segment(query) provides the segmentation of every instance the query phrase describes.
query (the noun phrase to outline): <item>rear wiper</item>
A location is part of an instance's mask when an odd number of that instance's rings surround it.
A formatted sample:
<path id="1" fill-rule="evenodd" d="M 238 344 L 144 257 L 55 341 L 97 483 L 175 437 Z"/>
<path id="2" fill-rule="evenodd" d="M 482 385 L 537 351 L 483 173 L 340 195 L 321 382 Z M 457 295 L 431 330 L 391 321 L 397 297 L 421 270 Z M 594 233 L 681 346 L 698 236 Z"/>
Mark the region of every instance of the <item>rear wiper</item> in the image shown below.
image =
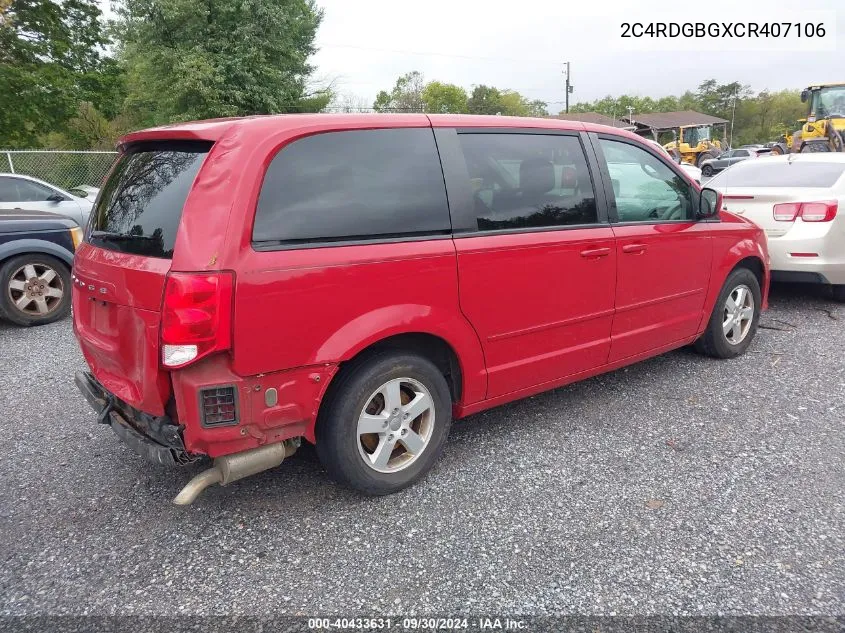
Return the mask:
<path id="1" fill-rule="evenodd" d="M 147 240 L 157 240 L 156 237 L 144 235 L 137 235 L 117 233 L 106 231 L 100 231 L 96 230 L 91 232 L 90 237 L 110 240 L 115 241 Z"/>

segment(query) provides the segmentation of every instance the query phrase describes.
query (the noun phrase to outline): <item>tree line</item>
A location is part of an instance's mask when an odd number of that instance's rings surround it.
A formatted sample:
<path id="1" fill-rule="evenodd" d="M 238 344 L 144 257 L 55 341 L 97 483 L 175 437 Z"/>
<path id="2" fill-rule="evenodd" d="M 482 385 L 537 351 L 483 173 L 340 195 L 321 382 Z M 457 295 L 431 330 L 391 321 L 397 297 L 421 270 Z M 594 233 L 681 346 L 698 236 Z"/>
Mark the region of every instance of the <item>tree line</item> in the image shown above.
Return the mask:
<path id="1" fill-rule="evenodd" d="M 575 103 L 570 109 L 571 113 L 596 112 L 617 120 L 631 116 L 635 121 L 637 114 L 691 110 L 733 121 L 732 140 L 734 145 L 766 142 L 775 140 L 782 134 L 797 128 L 798 119 L 806 115 L 806 106 L 800 102 L 800 90 L 767 91 L 753 92 L 750 87 L 734 82 L 720 85 L 714 78 L 701 83 L 695 91 L 689 90 L 680 95 L 657 98 L 623 95 L 618 97 L 608 96 L 594 101 Z M 421 73 L 414 71 L 399 77 L 391 90 L 379 92 L 373 106 L 374 111 L 406 111 L 440 113 L 494 114 L 517 116 L 549 116 L 548 103 L 538 100 L 529 100 L 518 92 L 484 85 L 473 86 L 470 92 L 457 85 L 435 81 L 425 82 Z M 558 115 L 565 116 L 565 111 L 559 111 Z"/>
<path id="2" fill-rule="evenodd" d="M 418 70 L 401 75 L 389 90 L 381 90 L 372 105 L 357 96 L 338 94 L 330 83 L 317 81 L 310 58 L 315 51 L 315 37 L 323 16 L 314 0 L 166 0 L 118 0 L 113 20 L 105 20 L 96 0 L 0 0 L 0 148 L 110 149 L 118 136 L 130 130 L 186 120 L 273 113 L 370 110 L 380 112 L 414 111 L 522 116 L 549 116 L 548 102 L 529 99 L 515 90 L 487 85 L 462 86 L 424 78 Z M 617 119 L 628 114 L 692 109 L 734 121 L 733 144 L 769 141 L 792 129 L 805 111 L 797 91 L 753 93 L 748 86 L 707 80 L 694 91 L 657 99 L 625 95 L 574 104 L 571 112 L 598 112 Z"/>
<path id="3" fill-rule="evenodd" d="M 247 3 L 223 0 L 122 0 L 115 5 L 116 17 L 106 22 L 96 0 L 0 0 L 0 148 L 43 147 L 79 149 L 112 148 L 118 135 L 133 129 L 186 120 L 268 113 L 321 111 L 333 97 L 329 89 L 312 85 L 313 67 L 309 62 L 322 13 L 313 0 L 251 0 Z"/>

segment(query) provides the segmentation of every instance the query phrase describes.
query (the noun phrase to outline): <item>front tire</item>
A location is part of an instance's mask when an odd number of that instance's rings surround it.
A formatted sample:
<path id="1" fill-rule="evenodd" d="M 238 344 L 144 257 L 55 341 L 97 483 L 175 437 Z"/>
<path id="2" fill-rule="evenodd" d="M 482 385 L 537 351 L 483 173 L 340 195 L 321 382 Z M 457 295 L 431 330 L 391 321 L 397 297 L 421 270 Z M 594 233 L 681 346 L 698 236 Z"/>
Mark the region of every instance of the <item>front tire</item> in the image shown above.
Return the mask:
<path id="1" fill-rule="evenodd" d="M 39 253 L 28 253 L 8 259 L 0 268 L 0 317 L 21 326 L 31 326 L 48 324 L 63 318 L 69 314 L 71 307 L 71 285 L 70 272 L 66 265 L 55 257 Z"/>
<path id="2" fill-rule="evenodd" d="M 316 449 L 321 462 L 333 479 L 366 495 L 384 495 L 399 491 L 424 477 L 437 460 L 445 444 L 451 423 L 451 398 L 448 384 L 439 369 L 428 359 L 414 354 L 398 351 L 382 351 L 362 357 L 344 368 L 331 386 L 319 413 L 316 431 Z"/>
<path id="3" fill-rule="evenodd" d="M 719 153 L 712 151 L 706 151 L 699 154 L 696 161 L 696 164 L 700 169 L 703 162 L 707 160 L 718 158 Z"/>
<path id="4" fill-rule="evenodd" d="M 816 141 L 812 142 L 806 142 L 801 148 L 800 153 L 808 153 L 827 152 L 831 151 L 830 147 L 827 142 L 821 142 Z"/>
<path id="5" fill-rule="evenodd" d="M 706 330 L 702 337 L 696 343 L 696 349 L 702 354 L 716 358 L 725 359 L 736 357 L 744 353 L 752 342 L 758 328 L 762 298 L 759 282 L 754 274 L 748 268 L 738 268 L 728 276 L 717 300 Z"/>

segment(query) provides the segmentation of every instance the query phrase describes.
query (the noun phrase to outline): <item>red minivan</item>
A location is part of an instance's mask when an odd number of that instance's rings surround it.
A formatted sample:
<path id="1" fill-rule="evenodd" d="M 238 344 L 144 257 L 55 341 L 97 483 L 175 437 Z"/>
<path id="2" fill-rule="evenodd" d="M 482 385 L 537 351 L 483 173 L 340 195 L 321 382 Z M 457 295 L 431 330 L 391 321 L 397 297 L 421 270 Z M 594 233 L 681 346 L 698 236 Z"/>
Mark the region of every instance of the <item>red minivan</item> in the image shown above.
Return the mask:
<path id="1" fill-rule="evenodd" d="M 214 465 L 194 478 L 175 499 L 189 504 L 203 489 L 277 466 L 306 438 L 334 478 L 368 495 L 394 492 L 421 478 L 438 459 L 453 419 L 607 371 L 692 343 L 704 354 L 724 359 L 743 353 L 754 337 L 761 309 L 766 307 L 769 274 L 765 235 L 756 225 L 721 210 L 719 193 L 700 188 L 666 157 L 634 134 L 610 128 L 560 120 L 446 115 L 345 115 L 303 114 L 194 122 L 135 132 L 120 140 L 121 155 L 102 190 L 74 262 L 74 329 L 91 372 L 77 373 L 76 384 L 104 422 L 138 453 L 160 464 L 179 465 L 210 458 Z"/>

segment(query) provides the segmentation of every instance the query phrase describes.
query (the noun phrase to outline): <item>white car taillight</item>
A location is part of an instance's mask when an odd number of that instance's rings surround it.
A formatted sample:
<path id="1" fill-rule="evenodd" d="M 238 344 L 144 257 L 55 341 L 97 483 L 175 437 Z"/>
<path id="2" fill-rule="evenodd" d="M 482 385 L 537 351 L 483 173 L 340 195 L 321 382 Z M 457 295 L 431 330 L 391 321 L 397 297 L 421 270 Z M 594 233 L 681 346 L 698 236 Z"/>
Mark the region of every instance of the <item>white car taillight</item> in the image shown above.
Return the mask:
<path id="1" fill-rule="evenodd" d="M 785 221 L 790 222 L 795 220 L 799 217 L 805 222 L 825 222 L 832 221 L 836 216 L 838 209 L 838 201 L 816 201 L 814 202 L 797 202 L 783 203 L 775 205 L 773 209 L 773 216 L 776 221 Z"/>

